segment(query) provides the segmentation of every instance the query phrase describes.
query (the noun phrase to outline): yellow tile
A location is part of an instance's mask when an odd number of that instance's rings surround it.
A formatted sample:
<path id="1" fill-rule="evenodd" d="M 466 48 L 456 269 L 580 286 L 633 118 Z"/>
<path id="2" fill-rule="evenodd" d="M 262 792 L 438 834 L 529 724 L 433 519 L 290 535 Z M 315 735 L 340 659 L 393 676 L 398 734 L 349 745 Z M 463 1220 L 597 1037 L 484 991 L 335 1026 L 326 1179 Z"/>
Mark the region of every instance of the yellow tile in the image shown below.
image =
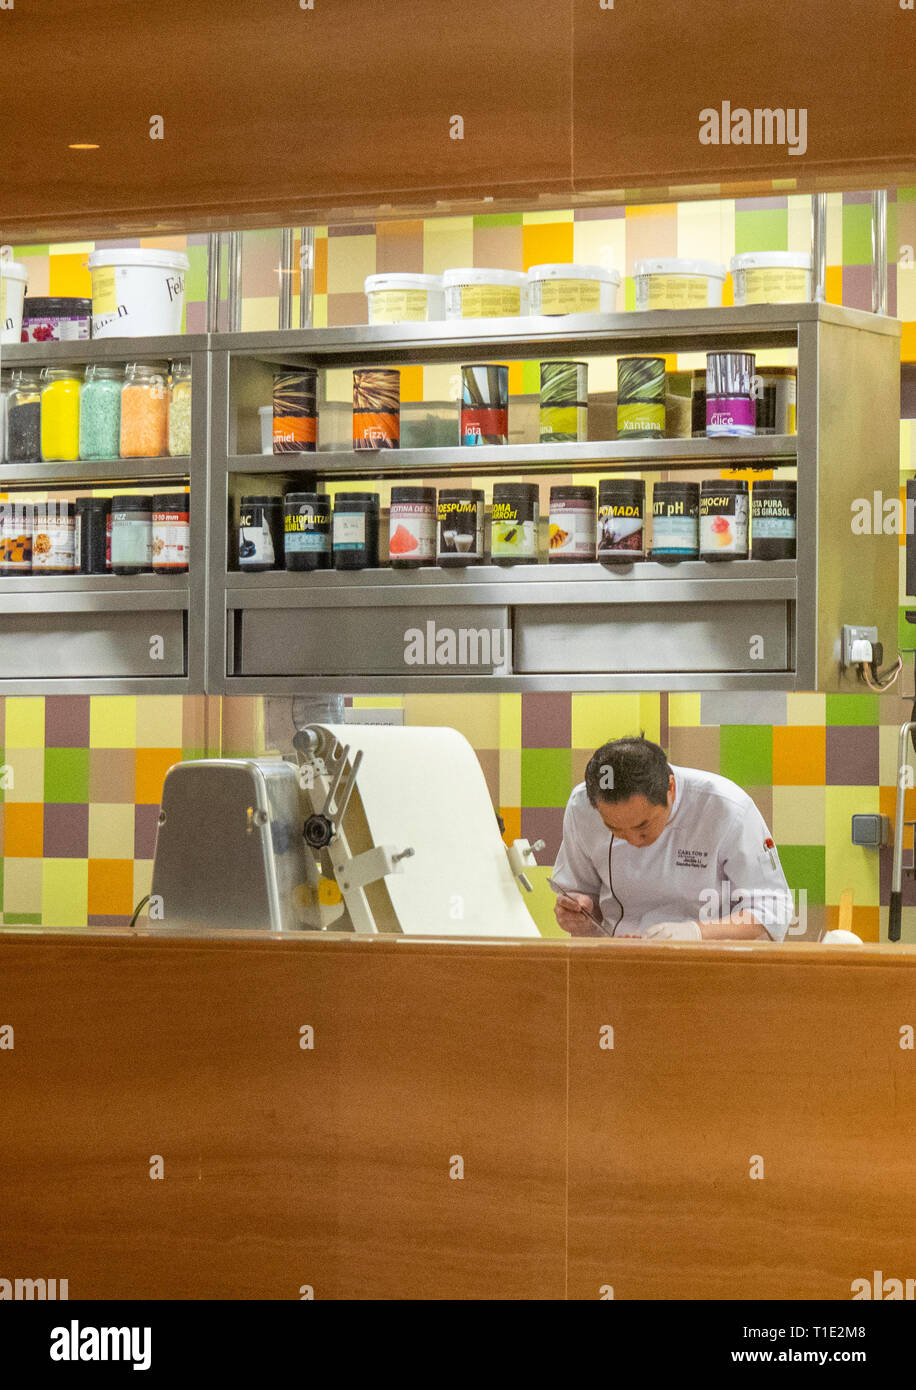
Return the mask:
<path id="1" fill-rule="evenodd" d="M 89 857 L 95 859 L 133 859 L 135 842 L 134 805 L 130 804 L 113 804 L 101 803 L 89 806 Z"/>
<path id="2" fill-rule="evenodd" d="M 183 698 L 179 696 L 139 696 L 136 702 L 136 747 L 180 747 L 182 743 L 183 721 Z M 92 857 L 120 857 L 116 855 L 96 855 Z"/>
<path id="3" fill-rule="evenodd" d="M 365 697 L 353 697 L 353 708 L 403 708 L 404 696 L 367 696 Z"/>
<path id="4" fill-rule="evenodd" d="M 462 695 L 432 694 L 428 695 L 409 695 L 404 697 L 405 721 L 408 725 L 452 727 L 463 734 L 475 749 L 499 749 L 499 708 L 496 696 L 484 694 Z"/>
<path id="5" fill-rule="evenodd" d="M 4 913 L 31 914 L 40 914 L 42 910 L 42 860 L 38 858 L 6 858 L 3 865 L 4 873 L 2 906 Z"/>
<path id="6" fill-rule="evenodd" d="M 733 252 L 735 237 L 734 200 L 686 201 L 677 205 L 677 256 L 694 257 L 714 261 L 727 266 Z"/>
<path id="7" fill-rule="evenodd" d="M 572 694 L 572 748 L 594 750 L 611 740 L 640 734 L 640 696 L 635 693 L 613 694 Z"/>
<path id="8" fill-rule="evenodd" d="M 8 747 L 3 754 L 8 771 L 5 776 L 5 799 L 9 802 L 44 802 L 44 773 L 45 753 L 43 748 L 16 749 Z"/>
<path id="9" fill-rule="evenodd" d="M 424 221 L 423 273 L 440 274 L 447 269 L 473 266 L 473 248 L 474 242 L 473 217 L 461 217 L 428 219 Z"/>
<path id="10" fill-rule="evenodd" d="M 136 696 L 92 696 L 90 706 L 90 748 L 135 748 L 137 744 L 137 725 Z"/>
<path id="11" fill-rule="evenodd" d="M 621 276 L 621 285 L 618 295 L 618 309 L 623 310 L 623 279 L 626 269 L 626 218 L 599 219 L 575 222 L 573 230 L 574 242 L 574 262 L 582 264 L 593 264 L 616 270 Z"/>
<path id="12" fill-rule="evenodd" d="M 777 844 L 804 845 L 821 845 L 825 843 L 825 788 L 816 786 L 792 786 L 774 785 L 772 789 L 772 801 L 773 809 L 771 830 Z"/>
<path id="13" fill-rule="evenodd" d="M 823 726 L 826 721 L 825 695 L 814 693 L 789 693 L 787 697 L 787 705 L 786 724 L 792 726 Z"/>
<path id="14" fill-rule="evenodd" d="M 133 894 L 134 908 L 145 897 L 150 893 L 152 884 L 153 860 L 135 860 L 134 865 L 134 885 Z"/>
<path id="15" fill-rule="evenodd" d="M 561 929 L 556 921 L 554 910 L 556 896 L 549 887 L 547 880 L 552 874 L 552 866 L 542 865 L 526 871 L 533 888 L 532 894 L 525 894 L 524 901 L 542 936 L 568 939 L 568 935 Z"/>
<path id="16" fill-rule="evenodd" d="M 500 749 L 499 768 L 499 800 L 501 806 L 521 806 L 521 748 L 505 748 Z"/>
<path id="17" fill-rule="evenodd" d="M 91 298 L 91 279 L 87 266 L 87 252 L 77 252 L 73 254 L 52 254 L 49 258 L 49 284 L 51 296 Z"/>
<path id="18" fill-rule="evenodd" d="M 522 218 L 523 226 L 528 226 L 558 223 L 574 223 L 574 210 L 556 211 L 524 212 Z"/>
<path id="19" fill-rule="evenodd" d="M 253 296 L 242 299 L 242 331 L 248 332 L 270 330 L 276 330 L 278 323 L 278 298 L 274 296 Z"/>
<path id="20" fill-rule="evenodd" d="M 328 238 L 328 293 L 338 294 L 347 293 L 364 293 L 364 283 L 366 276 L 376 273 L 376 239 L 373 234 Z"/>
<path id="21" fill-rule="evenodd" d="M 316 294 L 313 299 L 313 315 L 312 326 L 318 328 L 323 328 L 328 326 L 327 318 L 328 314 L 327 293 L 322 294 Z M 298 316 L 292 320 L 298 324 Z"/>
<path id="22" fill-rule="evenodd" d="M 498 694 L 499 741 L 498 746 L 504 750 L 521 748 L 521 695 L 517 694 Z"/>
<path id="23" fill-rule="evenodd" d="M 826 792 L 825 840 L 826 894 L 828 902 L 837 902 L 842 891 L 851 890 L 855 906 L 876 906 L 879 902 L 879 855 L 874 851 L 854 846 L 850 842 L 851 815 L 855 813 L 877 813 L 879 809 L 878 787 L 839 787 L 827 786 Z"/>
<path id="24" fill-rule="evenodd" d="M 701 723 L 701 698 L 699 694 L 670 693 L 669 698 L 669 727 L 699 727 Z"/>
<path id="25" fill-rule="evenodd" d="M 85 926 L 87 921 L 88 901 L 88 860 L 79 860 L 47 858 L 42 861 L 42 917 L 44 926 Z"/>
<path id="26" fill-rule="evenodd" d="M 5 706 L 5 730 L 4 739 L 6 748 L 44 748 L 44 697 L 6 697 Z"/>
<path id="27" fill-rule="evenodd" d="M 648 740 L 659 743 L 660 735 L 660 696 L 655 693 L 646 693 L 639 696 L 639 717 L 640 729 Z"/>

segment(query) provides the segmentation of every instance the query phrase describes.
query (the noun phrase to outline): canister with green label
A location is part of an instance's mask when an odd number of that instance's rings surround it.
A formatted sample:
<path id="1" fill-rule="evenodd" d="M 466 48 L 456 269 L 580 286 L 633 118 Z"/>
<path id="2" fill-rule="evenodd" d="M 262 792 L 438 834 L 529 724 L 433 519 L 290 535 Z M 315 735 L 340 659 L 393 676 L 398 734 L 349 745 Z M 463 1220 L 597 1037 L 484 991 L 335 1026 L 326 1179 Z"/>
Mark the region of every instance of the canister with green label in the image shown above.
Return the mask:
<path id="1" fill-rule="evenodd" d="M 665 401 L 666 371 L 664 357 L 626 357 L 618 359 L 617 424 L 619 438 L 663 438 L 666 420 Z"/>
<path id="2" fill-rule="evenodd" d="M 587 363 L 572 361 L 552 361 L 540 363 L 540 390 L 539 435 L 540 443 L 581 442 L 587 440 Z"/>

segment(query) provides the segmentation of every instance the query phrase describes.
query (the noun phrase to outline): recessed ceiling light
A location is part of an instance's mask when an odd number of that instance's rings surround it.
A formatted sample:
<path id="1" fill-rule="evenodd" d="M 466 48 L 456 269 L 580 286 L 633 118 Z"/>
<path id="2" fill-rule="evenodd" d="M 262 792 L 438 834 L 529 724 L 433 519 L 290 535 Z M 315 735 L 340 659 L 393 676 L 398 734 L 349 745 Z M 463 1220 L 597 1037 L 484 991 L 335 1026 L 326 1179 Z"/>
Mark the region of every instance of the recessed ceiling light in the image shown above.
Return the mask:
<path id="1" fill-rule="evenodd" d="M 99 149 L 99 144 L 81 143 L 68 144 L 68 148 L 76 150 Z"/>

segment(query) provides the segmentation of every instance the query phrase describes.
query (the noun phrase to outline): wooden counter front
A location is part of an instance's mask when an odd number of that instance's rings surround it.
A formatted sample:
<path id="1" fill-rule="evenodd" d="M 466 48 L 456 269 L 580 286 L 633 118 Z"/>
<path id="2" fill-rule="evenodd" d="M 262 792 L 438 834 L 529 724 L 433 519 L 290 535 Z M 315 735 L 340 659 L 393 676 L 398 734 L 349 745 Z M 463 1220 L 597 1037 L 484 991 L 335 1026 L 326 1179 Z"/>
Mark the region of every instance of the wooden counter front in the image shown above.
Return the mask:
<path id="1" fill-rule="evenodd" d="M 596 1299 L 849 1299 L 856 1278 L 916 1277 L 916 1056 L 905 1031 L 916 1026 L 916 948 L 543 942 L 426 942 L 413 939 L 192 939 L 0 934 L 0 1031 L 0 1061 L 1 1278 L 68 1278 L 70 1298 L 299 1298 L 307 1285 L 322 1299 Z M 305 1026 L 314 1029 L 314 1048 L 299 1046 Z"/>

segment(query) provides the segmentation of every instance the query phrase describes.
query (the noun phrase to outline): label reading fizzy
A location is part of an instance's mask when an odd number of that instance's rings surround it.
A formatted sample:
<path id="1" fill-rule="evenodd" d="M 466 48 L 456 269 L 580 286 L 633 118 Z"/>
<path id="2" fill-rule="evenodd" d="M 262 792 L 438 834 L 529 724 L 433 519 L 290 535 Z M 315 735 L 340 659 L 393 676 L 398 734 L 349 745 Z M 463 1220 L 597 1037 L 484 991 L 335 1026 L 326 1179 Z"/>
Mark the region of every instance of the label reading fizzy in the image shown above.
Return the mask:
<path id="1" fill-rule="evenodd" d="M 535 286 L 532 303 L 533 312 L 547 315 L 600 312 L 600 302 L 601 282 L 594 280 L 551 279 L 540 282 L 540 304 L 538 305 L 538 290 Z"/>
<path id="2" fill-rule="evenodd" d="M 370 314 L 370 324 L 386 324 L 409 321 L 423 321 L 427 320 L 428 304 L 428 291 L 424 289 L 392 290 L 374 290 L 369 294 Z"/>
<path id="3" fill-rule="evenodd" d="M 706 276 L 686 275 L 669 275 L 656 273 L 637 277 L 637 295 L 638 307 L 648 309 L 676 309 L 706 307 L 708 303 L 708 281 Z"/>
<path id="4" fill-rule="evenodd" d="M 364 548 L 366 541 L 366 516 L 362 513 L 345 513 L 335 512 L 333 518 L 333 550 L 338 551 L 353 551 Z"/>

